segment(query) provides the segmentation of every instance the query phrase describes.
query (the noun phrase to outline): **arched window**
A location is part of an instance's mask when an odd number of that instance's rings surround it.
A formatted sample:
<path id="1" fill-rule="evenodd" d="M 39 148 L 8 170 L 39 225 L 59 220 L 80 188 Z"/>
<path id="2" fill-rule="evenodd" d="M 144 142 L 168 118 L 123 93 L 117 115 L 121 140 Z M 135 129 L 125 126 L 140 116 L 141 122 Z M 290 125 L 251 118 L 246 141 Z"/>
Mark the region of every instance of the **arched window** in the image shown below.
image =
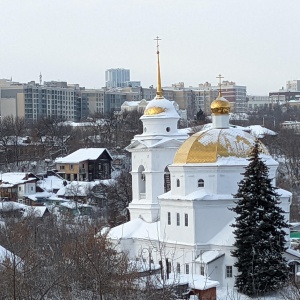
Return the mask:
<path id="1" fill-rule="evenodd" d="M 145 173 L 145 168 L 141 165 L 140 167 L 139 165 L 138 172 L 138 178 L 139 176 L 138 185 L 139 193 L 146 193 L 146 177 L 144 171 Z"/>
<path id="2" fill-rule="evenodd" d="M 177 179 L 177 187 L 180 187 L 180 181 L 181 180 Z"/>
<path id="3" fill-rule="evenodd" d="M 170 173 L 168 167 L 166 167 L 164 171 L 164 191 L 166 192 L 170 191 L 171 187 L 170 178 Z"/>
<path id="4" fill-rule="evenodd" d="M 198 182 L 198 187 L 204 187 L 204 180 L 203 179 L 199 179 Z"/>

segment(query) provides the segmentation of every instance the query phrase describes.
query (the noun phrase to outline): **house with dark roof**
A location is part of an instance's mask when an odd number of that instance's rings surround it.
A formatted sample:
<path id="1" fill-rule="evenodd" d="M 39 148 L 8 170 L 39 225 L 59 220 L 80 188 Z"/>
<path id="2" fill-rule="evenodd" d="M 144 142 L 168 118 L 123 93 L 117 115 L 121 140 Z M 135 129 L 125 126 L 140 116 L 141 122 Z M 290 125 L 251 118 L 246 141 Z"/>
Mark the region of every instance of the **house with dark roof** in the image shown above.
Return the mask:
<path id="1" fill-rule="evenodd" d="M 109 151 L 105 148 L 83 148 L 76 151 L 65 157 L 55 159 L 56 167 L 57 171 L 58 169 L 58 174 L 66 180 L 71 181 L 75 180 L 80 181 L 88 181 L 110 179 L 111 177 L 111 163 L 113 159 Z"/>

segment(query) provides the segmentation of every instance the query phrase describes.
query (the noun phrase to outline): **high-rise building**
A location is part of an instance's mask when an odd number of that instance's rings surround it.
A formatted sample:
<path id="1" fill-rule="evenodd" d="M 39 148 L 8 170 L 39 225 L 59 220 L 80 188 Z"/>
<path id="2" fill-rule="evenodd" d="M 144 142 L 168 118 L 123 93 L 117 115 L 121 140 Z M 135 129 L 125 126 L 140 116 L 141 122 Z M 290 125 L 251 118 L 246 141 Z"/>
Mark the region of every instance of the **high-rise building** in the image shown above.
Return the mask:
<path id="1" fill-rule="evenodd" d="M 290 80 L 286 82 L 286 90 L 289 91 L 300 91 L 300 80 Z"/>
<path id="2" fill-rule="evenodd" d="M 106 88 L 110 89 L 111 88 L 115 88 L 124 87 L 126 86 L 126 82 L 130 81 L 130 70 L 128 69 L 118 68 L 116 69 L 109 69 L 105 71 Z"/>

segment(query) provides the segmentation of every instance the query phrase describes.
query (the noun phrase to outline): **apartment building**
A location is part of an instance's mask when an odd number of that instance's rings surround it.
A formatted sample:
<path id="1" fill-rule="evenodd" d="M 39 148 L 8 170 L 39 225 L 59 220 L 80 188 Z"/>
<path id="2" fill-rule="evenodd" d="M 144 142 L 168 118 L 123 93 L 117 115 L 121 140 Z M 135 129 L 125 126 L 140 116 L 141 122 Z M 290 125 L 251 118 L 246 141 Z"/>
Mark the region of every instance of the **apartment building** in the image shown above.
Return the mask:
<path id="1" fill-rule="evenodd" d="M 87 100 L 81 97 L 81 89 L 78 84 L 68 85 L 67 82 L 58 82 L 56 81 L 44 82 L 44 85 L 40 85 L 32 81 L 27 84 L 24 89 L 25 99 L 25 119 L 28 123 L 36 120 L 40 117 L 59 118 L 72 121 L 79 121 L 88 114 Z"/>
<path id="2" fill-rule="evenodd" d="M 239 113 L 241 113 L 246 112 L 247 108 L 246 107 L 246 97 L 247 93 L 246 90 L 246 86 L 242 86 L 236 85 L 236 83 L 232 81 L 222 81 L 221 85 L 222 93 L 223 97 L 227 99 L 232 105 L 232 112 Z M 217 90 L 221 87 L 217 86 L 214 86 L 213 89 Z"/>
<path id="3" fill-rule="evenodd" d="M 282 104 L 288 102 L 292 100 L 300 100 L 300 91 L 295 91 L 285 90 L 281 89 L 281 90 L 274 92 L 269 92 L 269 96 L 273 104 Z"/>
<path id="4" fill-rule="evenodd" d="M 105 90 L 103 89 L 86 89 L 81 91 L 81 96 L 84 101 L 82 101 L 87 103 L 88 110 L 88 114 L 92 115 L 96 113 L 100 114 L 104 114 L 105 110 L 104 108 Z"/>
<path id="5" fill-rule="evenodd" d="M 9 116 L 18 117 L 24 117 L 25 115 L 24 104 L 24 84 L 16 82 L 11 81 L 13 80 L 5 79 L 0 79 L 0 113 L 2 118 Z"/>
<path id="6" fill-rule="evenodd" d="M 267 96 L 262 96 L 248 95 L 246 105 L 247 111 L 255 111 L 268 107 L 272 107 L 273 104 L 272 99 L 271 97 Z"/>

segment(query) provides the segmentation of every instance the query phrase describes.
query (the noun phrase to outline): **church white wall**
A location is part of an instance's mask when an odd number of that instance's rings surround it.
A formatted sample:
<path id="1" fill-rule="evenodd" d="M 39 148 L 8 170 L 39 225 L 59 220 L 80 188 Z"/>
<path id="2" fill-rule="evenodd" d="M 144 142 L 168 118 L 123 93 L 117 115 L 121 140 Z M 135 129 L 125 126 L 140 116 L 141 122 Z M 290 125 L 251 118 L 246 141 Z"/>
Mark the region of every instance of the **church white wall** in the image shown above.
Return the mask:
<path id="1" fill-rule="evenodd" d="M 160 221 L 161 226 L 160 230 L 163 235 L 165 240 L 176 243 L 178 242 L 189 245 L 194 245 L 195 241 L 194 215 L 193 208 L 193 201 L 174 200 L 176 201 L 170 200 L 161 199 L 160 206 L 161 206 Z M 185 220 L 185 215 L 189 216 L 188 217 L 188 223 L 186 227 Z M 177 214 L 179 218 L 179 223 L 177 223 Z M 168 221 L 170 221 L 170 225 Z"/>
<path id="2" fill-rule="evenodd" d="M 245 167 L 249 162 L 245 159 L 243 165 L 226 165 L 206 164 L 189 164 L 180 166 L 176 165 L 170 165 L 169 168 L 171 176 L 172 195 L 186 196 L 198 190 L 204 190 L 208 194 L 230 195 L 238 193 L 238 184 L 243 178 L 243 174 L 245 171 Z M 269 173 L 271 178 L 275 178 L 276 170 L 278 165 L 271 165 Z M 204 179 L 204 187 L 198 187 L 198 179 Z M 180 187 L 177 186 L 177 179 L 180 179 Z M 274 179 L 272 184 L 276 184 Z"/>
<path id="3" fill-rule="evenodd" d="M 219 115 L 212 114 L 212 118 L 213 128 L 228 128 L 229 120 L 229 114 L 225 114 Z"/>
<path id="4" fill-rule="evenodd" d="M 235 206 L 232 199 L 214 200 L 177 200 L 161 199 L 160 206 L 161 207 L 160 216 L 161 231 L 167 240 L 177 243 L 180 243 L 188 245 L 192 245 L 206 243 L 224 228 L 228 223 L 234 219 L 235 214 L 227 208 Z M 185 223 L 185 215 L 188 215 L 188 227 Z M 177 216 L 179 216 L 179 226 L 177 222 Z M 169 215 L 170 217 L 171 224 L 169 224 Z"/>
<path id="5" fill-rule="evenodd" d="M 195 201 L 195 243 L 198 244 L 207 243 L 234 219 L 235 213 L 227 209 L 235 205 L 232 198 L 227 200 L 223 199 L 221 200 L 204 200 Z M 224 239 L 226 238 L 224 235 Z"/>
<path id="6" fill-rule="evenodd" d="M 153 118 L 149 117 L 148 119 L 144 118 L 143 121 L 143 132 L 142 136 L 149 135 L 167 135 L 178 134 L 177 124 L 179 119 L 180 118 L 172 118 L 174 119 L 168 118 Z"/>
<path id="7" fill-rule="evenodd" d="M 177 150 L 177 147 L 167 148 L 153 148 L 135 151 L 132 151 L 132 186 L 133 198 L 132 202 L 129 206 L 131 219 L 137 218 L 141 215 L 146 221 L 156 221 L 159 217 L 159 207 L 158 196 L 164 193 L 164 176 L 166 167 L 173 162 L 173 159 Z"/>

